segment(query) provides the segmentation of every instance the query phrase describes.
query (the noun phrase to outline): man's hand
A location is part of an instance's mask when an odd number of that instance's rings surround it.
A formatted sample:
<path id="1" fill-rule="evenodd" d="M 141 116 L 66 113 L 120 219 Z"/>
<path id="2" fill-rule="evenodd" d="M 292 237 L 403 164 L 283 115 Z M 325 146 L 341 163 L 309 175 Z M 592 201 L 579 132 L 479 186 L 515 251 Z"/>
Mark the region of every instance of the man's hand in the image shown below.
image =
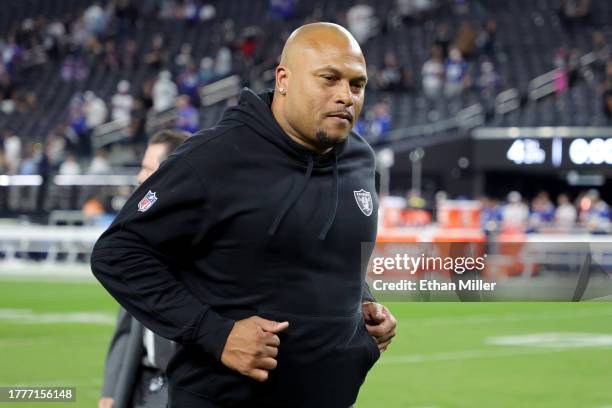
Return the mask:
<path id="1" fill-rule="evenodd" d="M 362 309 L 367 331 L 377 342 L 379 350 L 382 352 L 386 350 L 392 339 L 396 334 L 397 321 L 385 306 L 372 302 L 367 302 L 362 304 Z"/>
<path id="2" fill-rule="evenodd" d="M 263 382 L 268 379 L 269 371 L 275 369 L 277 365 L 276 357 L 278 353 L 278 348 L 280 344 L 280 338 L 276 335 L 289 327 L 289 322 L 277 322 L 264 319 L 256 316 L 235 322 L 229 335 L 221 356 L 221 362 L 226 366 L 258 381 Z"/>
<path id="3" fill-rule="evenodd" d="M 98 408 L 113 408 L 114 400 L 112 397 L 102 397 L 101 399 L 100 397 L 98 404 Z"/>

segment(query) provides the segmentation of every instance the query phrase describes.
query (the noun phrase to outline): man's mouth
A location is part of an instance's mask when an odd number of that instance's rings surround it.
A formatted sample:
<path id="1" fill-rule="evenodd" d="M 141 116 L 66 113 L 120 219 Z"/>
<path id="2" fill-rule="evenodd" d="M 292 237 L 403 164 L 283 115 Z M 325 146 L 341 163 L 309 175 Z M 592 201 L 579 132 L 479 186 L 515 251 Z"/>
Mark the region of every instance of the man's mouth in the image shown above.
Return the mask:
<path id="1" fill-rule="evenodd" d="M 353 117 L 350 113 L 346 112 L 334 112 L 326 115 L 327 117 L 331 117 L 345 120 L 350 123 L 352 123 L 353 119 Z"/>

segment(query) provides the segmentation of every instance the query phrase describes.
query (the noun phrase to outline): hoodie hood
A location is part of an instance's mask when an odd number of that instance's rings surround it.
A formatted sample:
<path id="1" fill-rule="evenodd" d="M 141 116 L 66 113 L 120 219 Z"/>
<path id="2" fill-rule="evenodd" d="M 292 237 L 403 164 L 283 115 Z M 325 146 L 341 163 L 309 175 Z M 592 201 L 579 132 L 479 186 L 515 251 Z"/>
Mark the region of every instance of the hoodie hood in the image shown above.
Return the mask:
<path id="1" fill-rule="evenodd" d="M 318 155 L 313 151 L 293 140 L 280 126 L 274 117 L 271 110 L 271 106 L 274 94 L 273 90 L 267 90 L 258 94 L 246 87 L 240 93 L 239 101 L 237 105 L 229 108 L 225 111 L 218 125 L 226 125 L 240 123 L 245 125 L 252 129 L 265 139 L 274 144 L 280 148 L 289 155 L 292 155 L 306 163 L 309 156 L 312 156 L 314 160 L 314 167 L 322 167 L 333 164 L 333 158 L 336 153 L 340 154 L 348 142 L 349 138 L 333 147 L 331 151 L 323 155 Z"/>
<path id="2" fill-rule="evenodd" d="M 285 199 L 279 206 L 279 210 L 268 230 L 268 234 L 273 236 L 283 219 L 300 197 L 306 188 L 311 177 L 314 168 L 321 168 L 333 165 L 333 183 L 332 190 L 329 195 L 331 199 L 329 215 L 318 236 L 319 240 L 324 240 L 332 225 L 337 213 L 339 176 L 338 163 L 340 154 L 348 142 L 349 138 L 335 146 L 327 153 L 323 155 L 318 155 L 313 151 L 293 140 L 280 126 L 272 114 L 271 105 L 274 93 L 271 89 L 258 94 L 246 87 L 241 92 L 238 104 L 227 109 L 218 125 L 231 125 L 237 122 L 247 126 L 269 142 L 275 145 L 288 155 L 305 164 L 304 173 L 296 188 L 294 188 L 285 195 Z"/>

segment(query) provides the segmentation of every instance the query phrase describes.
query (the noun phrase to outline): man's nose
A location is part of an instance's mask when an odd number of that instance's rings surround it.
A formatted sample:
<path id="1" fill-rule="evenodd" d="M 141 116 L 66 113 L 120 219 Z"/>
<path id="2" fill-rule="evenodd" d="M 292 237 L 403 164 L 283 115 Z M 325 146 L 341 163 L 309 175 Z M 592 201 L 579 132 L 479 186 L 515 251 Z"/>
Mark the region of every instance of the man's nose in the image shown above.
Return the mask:
<path id="1" fill-rule="evenodd" d="M 336 102 L 341 103 L 346 106 L 352 106 L 354 103 L 352 98 L 351 87 L 348 81 L 341 81 L 338 87 L 338 90 L 336 96 Z"/>

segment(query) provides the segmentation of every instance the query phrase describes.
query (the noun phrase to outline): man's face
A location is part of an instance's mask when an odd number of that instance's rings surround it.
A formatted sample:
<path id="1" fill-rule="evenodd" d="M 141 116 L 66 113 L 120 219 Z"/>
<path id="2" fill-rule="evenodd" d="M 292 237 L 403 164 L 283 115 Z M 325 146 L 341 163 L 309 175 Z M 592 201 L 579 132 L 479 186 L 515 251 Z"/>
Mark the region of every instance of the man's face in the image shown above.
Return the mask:
<path id="1" fill-rule="evenodd" d="M 367 81 L 366 68 L 361 51 L 356 47 L 345 41 L 338 40 L 326 43 L 324 48 L 316 46 L 304 47 L 297 62 L 293 62 L 288 78 L 288 89 L 284 115 L 289 125 L 303 138 L 307 138 L 309 142 L 323 149 L 331 147 L 345 140 L 360 114 L 363 106 L 365 86 Z"/>
<path id="2" fill-rule="evenodd" d="M 139 184 L 141 184 L 154 172 L 158 169 L 162 161 L 166 158 L 167 152 L 167 147 L 163 144 L 159 143 L 149 145 L 146 150 L 141 164 L 141 168 L 137 178 Z"/>

